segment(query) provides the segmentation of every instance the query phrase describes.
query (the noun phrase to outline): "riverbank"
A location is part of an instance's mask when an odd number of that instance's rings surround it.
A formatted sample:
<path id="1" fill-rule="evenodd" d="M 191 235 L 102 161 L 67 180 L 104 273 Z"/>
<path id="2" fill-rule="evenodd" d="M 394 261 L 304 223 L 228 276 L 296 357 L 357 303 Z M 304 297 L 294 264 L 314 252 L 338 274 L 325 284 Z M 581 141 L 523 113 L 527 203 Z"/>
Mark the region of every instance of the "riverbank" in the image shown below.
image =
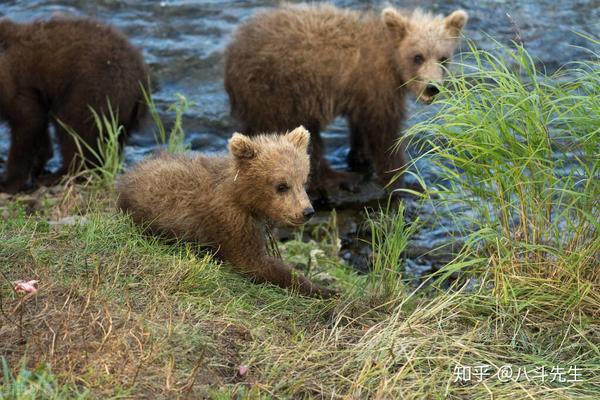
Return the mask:
<path id="1" fill-rule="evenodd" d="M 391 398 L 445 397 L 452 398 L 512 397 L 521 398 L 594 398 L 600 388 L 599 363 L 600 330 L 598 286 L 562 287 L 567 293 L 556 293 L 558 280 L 534 278 L 543 284 L 505 303 L 498 297 L 499 277 L 507 279 L 513 289 L 523 290 L 523 276 L 497 276 L 493 269 L 480 281 L 439 291 L 432 285 L 416 290 L 399 281 L 382 291 L 385 273 L 359 276 L 336 255 L 329 236 L 319 243 L 290 241 L 281 247 L 285 259 L 311 267 L 308 276 L 342 290 L 342 298 L 326 301 L 303 298 L 270 285 L 255 285 L 188 245 L 167 245 L 153 238 L 142 237 L 129 218 L 113 210 L 113 195 L 74 191 L 46 200 L 46 209 L 30 217 L 17 201 L 2 211 L 0 260 L 4 276 L 0 285 L 3 312 L 0 333 L 5 376 L 0 391 L 4 398 L 216 398 L 310 397 Z M 39 281 L 36 295 L 16 295 L 6 280 L 35 279 Z M 579 299 L 557 314 L 555 300 L 573 296 Z"/>
<path id="2" fill-rule="evenodd" d="M 600 71 L 597 60 L 574 64 L 559 75 L 545 76 L 521 48 L 494 54 L 473 50 L 450 76 L 448 90 L 441 94 L 439 114 L 411 128 L 406 137 L 435 170 L 436 179 L 423 181 L 422 215 L 431 219 L 415 218 L 404 205 L 372 212 L 368 219 L 371 273 L 359 275 L 341 255 L 338 225 L 334 216 L 319 226 L 320 237 L 310 242 L 293 239 L 279 245 L 282 256 L 315 280 L 337 288 L 343 295 L 328 301 L 304 298 L 270 285 L 254 285 L 190 244 L 169 244 L 141 234 L 128 217 L 115 209 L 114 166 L 94 171 L 88 186 L 66 184 L 39 197 L 6 198 L 0 206 L 0 352 L 3 370 L 0 397 L 7 398 L 406 398 L 484 398 L 595 399 L 600 389 L 600 236 L 598 232 L 600 153 Z M 457 237 L 465 238 L 459 250 L 434 274 L 412 279 L 405 256 L 421 224 L 435 224 L 439 215 L 452 218 Z M 18 293 L 12 288 L 16 280 L 37 280 L 37 293 Z M 418 158 L 413 166 L 419 179 Z"/>

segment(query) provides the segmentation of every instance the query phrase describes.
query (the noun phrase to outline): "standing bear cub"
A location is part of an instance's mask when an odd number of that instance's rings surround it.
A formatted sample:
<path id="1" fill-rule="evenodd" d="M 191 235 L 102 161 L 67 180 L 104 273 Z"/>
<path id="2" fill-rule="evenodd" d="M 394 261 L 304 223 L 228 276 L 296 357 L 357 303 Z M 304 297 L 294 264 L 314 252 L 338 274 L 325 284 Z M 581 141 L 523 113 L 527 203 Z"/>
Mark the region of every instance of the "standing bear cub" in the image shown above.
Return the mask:
<path id="1" fill-rule="evenodd" d="M 13 193 L 24 189 L 39 177 L 46 163 L 52 156 L 52 147 L 48 129 L 51 122 L 55 127 L 62 156 L 62 166 L 56 174 L 46 176 L 41 183 L 52 183 L 74 166 L 78 152 L 77 144 L 65 127 L 72 129 L 83 141 L 83 158 L 94 163 L 98 162 L 93 155 L 97 148 L 98 132 L 91 109 L 101 114 L 107 111 L 109 105 L 118 117 L 118 123 L 128 132 L 136 128 L 146 109 L 141 85 L 148 81 L 148 71 L 140 52 L 130 44 L 126 37 L 114 29 L 89 19 L 64 17 L 60 16 L 47 21 L 19 24 L 6 19 L 0 20 L 0 117 L 8 122 L 11 140 L 5 176 L 0 183 L 0 191 Z M 121 134 L 121 145 L 124 138 Z"/>
<path id="2" fill-rule="evenodd" d="M 293 287 L 304 295 L 326 297 L 332 296 L 333 291 L 313 283 L 278 259 L 269 255 L 265 235 L 266 224 L 271 223 L 299 226 L 311 218 L 314 212 L 305 190 L 310 166 L 307 150 L 310 135 L 302 126 L 284 135 L 262 135 L 252 138 L 235 133 L 229 142 L 229 154 L 225 156 L 209 156 L 165 155 L 141 163 L 121 178 L 117 185 L 119 195 L 118 206 L 130 214 L 135 222 L 152 232 L 171 238 L 198 243 L 213 248 L 219 258 L 229 262 L 237 270 L 260 282 L 270 282 L 284 288 Z"/>
<path id="3" fill-rule="evenodd" d="M 402 151 L 393 152 L 392 148 L 398 138 L 405 112 L 404 98 L 407 89 L 428 104 L 438 92 L 443 76 L 443 66 L 452 56 L 468 16 L 464 11 L 458 10 L 445 17 L 437 16 L 417 10 L 404 14 L 393 8 L 384 9 L 381 16 L 339 9 L 331 5 L 288 5 L 257 15 L 238 29 L 226 51 L 225 68 L 225 87 L 229 95 L 232 114 L 240 120 L 247 135 L 269 131 L 283 131 L 302 124 L 312 133 L 311 168 L 311 188 L 322 193 L 330 186 L 348 186 L 353 174 L 333 171 L 324 159 L 324 147 L 320 134 L 336 116 L 347 117 L 350 128 L 349 166 L 356 171 L 365 171 L 372 166 L 385 184 L 405 164 Z"/>

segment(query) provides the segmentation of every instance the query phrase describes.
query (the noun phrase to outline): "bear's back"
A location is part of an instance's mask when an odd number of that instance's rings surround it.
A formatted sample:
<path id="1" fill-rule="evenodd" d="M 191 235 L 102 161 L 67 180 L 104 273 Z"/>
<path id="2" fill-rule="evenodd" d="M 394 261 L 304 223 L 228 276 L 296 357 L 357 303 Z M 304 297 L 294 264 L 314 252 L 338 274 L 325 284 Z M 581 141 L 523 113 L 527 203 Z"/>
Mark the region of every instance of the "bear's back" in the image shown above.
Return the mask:
<path id="1" fill-rule="evenodd" d="M 135 222 L 142 225 L 149 225 L 153 230 L 174 235 L 179 238 L 188 239 L 189 234 L 194 234 L 205 219 L 210 217 L 211 210 L 220 205 L 215 191 L 219 184 L 225 177 L 229 163 L 226 157 L 161 154 L 157 157 L 142 161 L 121 177 L 117 185 L 119 196 L 118 204 L 121 209 L 130 213 Z"/>
<path id="2" fill-rule="evenodd" d="M 341 10 L 331 5 L 324 4 L 322 5 L 289 5 L 273 10 L 266 11 L 255 16 L 237 30 L 233 46 L 238 42 L 251 51 L 280 54 L 282 50 L 293 53 L 295 58 L 312 49 L 335 48 L 339 49 L 350 48 L 356 48 L 360 40 L 360 15 L 354 11 Z"/>
<path id="3" fill-rule="evenodd" d="M 0 35 L 3 39 L 3 46 L 5 50 L 21 47 L 25 47 L 32 51 L 52 54 L 56 57 L 62 53 L 67 52 L 71 54 L 75 51 L 83 51 L 80 57 L 95 53 L 100 49 L 105 50 L 119 51 L 124 48 L 128 50 L 134 49 L 125 35 L 113 27 L 90 18 L 81 18 L 58 16 L 48 20 L 40 20 L 28 23 L 16 23 L 9 20 L 4 22 L 0 26 Z"/>
<path id="4" fill-rule="evenodd" d="M 98 82 L 98 86 L 117 81 L 139 87 L 139 79 L 147 79 L 148 71 L 140 51 L 131 44 L 125 35 L 112 27 L 88 18 L 55 17 L 50 20 L 19 24 L 8 21 L 0 25 L 0 40 L 2 44 L 5 67 L 10 69 L 15 79 L 27 81 L 28 86 L 39 86 L 53 92 L 57 82 L 64 82 L 73 80 Z M 50 95 L 60 95 L 60 89 L 56 88 L 57 93 L 46 93 Z"/>

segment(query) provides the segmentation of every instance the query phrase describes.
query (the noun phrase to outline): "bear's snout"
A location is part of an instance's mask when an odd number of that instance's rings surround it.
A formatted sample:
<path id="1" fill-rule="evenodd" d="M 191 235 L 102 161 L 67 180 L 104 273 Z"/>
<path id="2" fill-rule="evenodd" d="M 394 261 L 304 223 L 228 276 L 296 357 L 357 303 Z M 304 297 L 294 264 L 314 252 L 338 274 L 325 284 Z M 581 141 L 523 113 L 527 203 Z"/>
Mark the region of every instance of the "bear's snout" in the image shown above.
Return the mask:
<path id="1" fill-rule="evenodd" d="M 310 207 L 308 207 L 303 210 L 303 216 L 305 221 L 307 221 L 311 219 L 314 216 L 315 212 L 314 208 Z"/>
<path id="2" fill-rule="evenodd" d="M 436 84 L 430 83 L 426 85 L 425 94 L 430 97 L 433 97 L 437 95 L 440 91 L 439 87 Z"/>

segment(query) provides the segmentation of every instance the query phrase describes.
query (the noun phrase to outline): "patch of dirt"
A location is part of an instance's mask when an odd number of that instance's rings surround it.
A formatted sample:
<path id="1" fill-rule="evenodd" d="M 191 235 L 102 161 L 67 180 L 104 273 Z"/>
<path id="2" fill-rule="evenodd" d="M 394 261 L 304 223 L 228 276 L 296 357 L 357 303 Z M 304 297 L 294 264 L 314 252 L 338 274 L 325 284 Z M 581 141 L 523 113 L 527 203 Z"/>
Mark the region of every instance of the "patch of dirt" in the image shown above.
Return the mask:
<path id="1" fill-rule="evenodd" d="M 41 363 L 48 363 L 61 381 L 90 389 L 93 394 L 101 397 L 114 393 L 115 387 L 127 390 L 137 398 L 170 398 L 190 395 L 203 397 L 209 394 L 207 390 L 225 383 L 239 382 L 240 378 L 236 373 L 241 361 L 240 352 L 252 338 L 248 330 L 242 326 L 205 320 L 198 323 L 192 313 L 178 315 L 173 306 L 166 304 L 160 314 L 145 315 L 134 311 L 127 301 L 121 305 L 100 300 L 97 288 L 66 287 L 52 284 L 41 285 L 36 295 L 18 296 L 8 292 L 6 283 L 1 283 L 0 304 L 0 354 L 4 355 L 15 373 L 24 359 L 28 369 L 34 369 Z M 205 334 L 207 344 L 200 347 L 187 345 L 182 335 L 193 330 L 199 330 Z"/>

